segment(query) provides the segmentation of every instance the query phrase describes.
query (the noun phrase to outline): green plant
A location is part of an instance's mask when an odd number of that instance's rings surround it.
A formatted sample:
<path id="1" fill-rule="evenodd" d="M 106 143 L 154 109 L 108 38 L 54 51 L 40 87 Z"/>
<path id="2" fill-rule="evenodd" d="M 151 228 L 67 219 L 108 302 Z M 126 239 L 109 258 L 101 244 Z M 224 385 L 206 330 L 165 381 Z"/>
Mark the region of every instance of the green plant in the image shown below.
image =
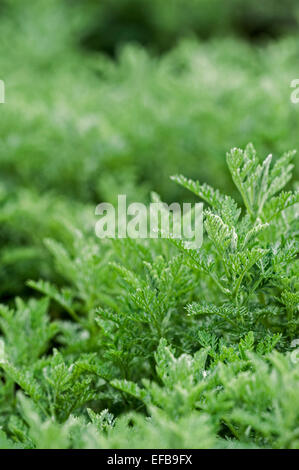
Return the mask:
<path id="1" fill-rule="evenodd" d="M 50 271 L 61 280 L 58 284 L 47 280 L 29 281 L 27 286 L 43 298 L 25 301 L 17 298 L 15 308 L 4 305 L 0 307 L 0 325 L 2 336 L 0 343 L 0 445 L 4 448 L 122 448 L 126 447 L 239 448 L 299 448 L 298 424 L 299 413 L 296 389 L 299 377 L 298 362 L 291 353 L 291 341 L 298 336 L 298 191 L 282 191 L 291 177 L 293 152 L 286 153 L 272 165 L 270 156 L 261 164 L 251 143 L 245 150 L 234 149 L 227 154 L 227 162 L 233 179 L 244 201 L 240 207 L 232 198 L 209 186 L 178 176 L 172 178 L 205 201 L 204 227 L 205 233 L 203 246 L 197 250 L 189 248 L 183 239 L 105 240 L 100 243 L 94 237 L 71 226 L 65 227 L 60 241 L 46 239 L 45 244 L 54 261 Z"/>
<path id="2" fill-rule="evenodd" d="M 298 257 L 298 212 L 299 192 L 281 191 L 290 179 L 293 166 L 290 162 L 294 156 L 294 152 L 285 153 L 271 168 L 271 154 L 260 165 L 253 145 L 248 145 L 245 150 L 233 149 L 227 156 L 227 162 L 233 179 L 242 197 L 245 209 L 241 218 L 241 210 L 233 199 L 220 193 L 209 186 L 196 183 L 181 176 L 174 177 L 173 179 L 199 196 L 211 207 L 205 211 L 205 228 L 208 238 L 204 247 L 199 251 L 186 248 L 183 241 L 175 242 L 190 260 L 188 265 L 206 275 L 219 291 L 218 301 L 222 299 L 223 303 L 219 305 L 207 303 L 193 303 L 187 307 L 189 314 L 203 316 L 220 317 L 220 328 L 229 327 L 230 332 L 239 334 L 249 329 L 259 331 L 263 336 L 267 330 L 278 331 L 292 338 L 298 334 L 298 320 L 295 316 L 298 306 Z"/>

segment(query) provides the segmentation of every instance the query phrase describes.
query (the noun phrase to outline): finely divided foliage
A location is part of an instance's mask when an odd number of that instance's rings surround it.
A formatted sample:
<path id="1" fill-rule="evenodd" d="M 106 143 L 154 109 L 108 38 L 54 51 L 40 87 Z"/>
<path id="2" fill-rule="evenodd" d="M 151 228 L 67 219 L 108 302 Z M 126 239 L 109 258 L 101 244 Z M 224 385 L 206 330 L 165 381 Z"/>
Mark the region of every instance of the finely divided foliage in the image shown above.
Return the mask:
<path id="1" fill-rule="evenodd" d="M 232 149 L 227 155 L 227 165 L 240 195 L 238 202 L 207 185 L 192 181 L 180 175 L 171 178 L 205 202 L 204 241 L 201 249 L 191 249 L 184 239 L 154 240 L 100 240 L 76 228 L 81 216 L 73 216 L 68 226 L 57 219 L 55 231 L 60 237 L 44 240 L 48 258 L 53 260 L 51 274 L 40 280 L 28 281 L 28 288 L 35 298 L 23 300 L 17 298 L 14 305 L 0 307 L 0 448 L 122 448 L 126 447 L 247 448 L 299 448 L 299 404 L 298 397 L 299 363 L 291 345 L 299 337 L 298 218 L 299 192 L 282 191 L 291 178 L 294 152 L 287 153 L 273 163 L 271 154 L 260 164 L 253 146 L 249 144 L 244 150 Z"/>

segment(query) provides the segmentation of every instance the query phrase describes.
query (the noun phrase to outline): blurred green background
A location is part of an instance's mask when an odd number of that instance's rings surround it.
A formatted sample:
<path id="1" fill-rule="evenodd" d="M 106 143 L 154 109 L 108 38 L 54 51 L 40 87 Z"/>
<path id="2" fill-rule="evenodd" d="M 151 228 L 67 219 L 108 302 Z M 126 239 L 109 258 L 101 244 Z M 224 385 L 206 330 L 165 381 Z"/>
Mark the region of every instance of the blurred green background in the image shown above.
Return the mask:
<path id="1" fill-rule="evenodd" d="M 1 0 L 0 5 L 0 77 L 6 84 L 6 103 L 0 106 L 0 294 L 5 297 L 23 292 L 25 280 L 34 277 L 52 278 L 53 274 L 43 243 L 45 237 L 61 239 L 66 236 L 63 227 L 68 223 L 92 231 L 92 216 L 95 204 L 103 200 L 114 202 L 118 193 L 126 193 L 129 200 L 148 201 L 151 190 L 158 192 L 165 201 L 181 200 L 189 196 L 168 178 L 172 174 L 181 173 L 235 194 L 225 163 L 225 154 L 231 147 L 244 146 L 251 140 L 262 157 L 269 152 L 276 157 L 288 149 L 298 148 L 299 106 L 290 102 L 290 81 L 299 77 L 299 41 L 298 34 L 299 6 L 296 0 L 275 1 L 211 0 L 79 0 Z M 298 180 L 299 164 L 294 178 Z"/>

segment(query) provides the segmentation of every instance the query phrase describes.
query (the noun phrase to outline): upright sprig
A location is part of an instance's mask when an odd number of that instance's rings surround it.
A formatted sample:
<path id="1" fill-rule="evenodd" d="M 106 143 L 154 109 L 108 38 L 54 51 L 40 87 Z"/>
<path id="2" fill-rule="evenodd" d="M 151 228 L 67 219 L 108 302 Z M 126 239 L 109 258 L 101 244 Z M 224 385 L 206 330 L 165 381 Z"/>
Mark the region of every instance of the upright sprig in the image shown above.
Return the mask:
<path id="1" fill-rule="evenodd" d="M 287 327 L 288 333 L 295 334 L 298 324 L 298 305 L 294 305 L 296 270 L 294 265 L 298 251 L 298 215 L 299 191 L 281 192 L 282 188 L 291 180 L 293 166 L 291 162 L 295 155 L 294 151 L 286 153 L 271 166 L 272 155 L 268 156 L 263 163 L 259 163 L 254 146 L 250 144 L 244 149 L 232 149 L 227 155 L 227 163 L 233 179 L 241 195 L 244 205 L 244 210 L 230 197 L 222 194 L 208 185 L 195 182 L 180 175 L 171 179 L 193 192 L 207 203 L 209 207 L 204 212 L 205 218 L 204 225 L 207 236 L 200 250 L 190 249 L 184 240 L 172 240 L 187 256 L 188 264 L 198 271 L 207 275 L 220 292 L 220 305 L 210 305 L 205 302 L 190 305 L 187 309 L 189 313 L 212 316 L 217 314 L 234 329 L 259 328 L 263 325 L 263 329 L 271 328 L 274 324 Z M 286 315 L 276 315 L 275 306 L 277 297 L 286 308 Z M 292 299 L 292 305 L 286 302 L 287 297 Z"/>

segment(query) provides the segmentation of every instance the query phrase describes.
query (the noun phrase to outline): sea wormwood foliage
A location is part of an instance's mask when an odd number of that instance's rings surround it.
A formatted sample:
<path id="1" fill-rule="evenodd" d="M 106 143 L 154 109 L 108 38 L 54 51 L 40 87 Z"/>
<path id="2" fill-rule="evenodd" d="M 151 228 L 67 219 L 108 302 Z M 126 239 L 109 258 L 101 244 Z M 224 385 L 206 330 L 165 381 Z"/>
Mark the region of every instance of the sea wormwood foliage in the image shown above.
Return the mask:
<path id="1" fill-rule="evenodd" d="M 291 178 L 293 151 L 286 154 L 272 164 L 270 155 L 261 164 L 251 143 L 244 150 L 234 149 L 227 154 L 227 164 L 244 203 L 240 205 L 232 198 L 205 184 L 198 183 L 181 176 L 172 177 L 176 182 L 195 193 L 206 205 L 204 217 L 205 236 L 202 249 L 191 249 L 185 240 L 98 240 L 75 227 L 77 218 L 64 227 L 59 224 L 59 240 L 45 239 L 45 246 L 53 262 L 54 282 L 46 279 L 28 281 L 28 287 L 37 297 L 29 300 L 16 299 L 14 306 L 2 305 L 0 309 L 0 448 L 122 448 L 126 447 L 247 448 L 299 448 L 299 405 L 298 398 L 299 364 L 291 346 L 299 335 L 298 320 L 298 191 L 282 190 Z"/>

